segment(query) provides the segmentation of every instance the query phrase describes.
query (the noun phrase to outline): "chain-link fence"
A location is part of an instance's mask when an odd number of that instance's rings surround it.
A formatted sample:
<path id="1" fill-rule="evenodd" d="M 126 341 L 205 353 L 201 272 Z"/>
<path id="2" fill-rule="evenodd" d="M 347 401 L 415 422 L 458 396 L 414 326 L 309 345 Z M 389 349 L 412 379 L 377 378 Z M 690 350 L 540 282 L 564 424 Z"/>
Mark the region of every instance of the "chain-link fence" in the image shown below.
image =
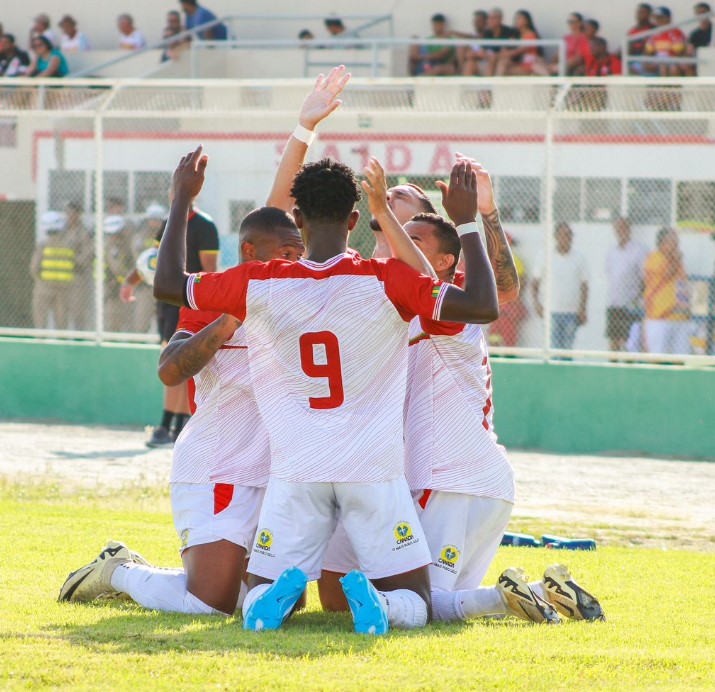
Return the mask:
<path id="1" fill-rule="evenodd" d="M 715 284 L 715 157 L 715 80 L 642 80 L 438 79 L 353 81 L 345 93 L 343 107 L 321 126 L 309 158 L 332 156 L 360 170 L 372 154 L 384 163 L 392 184 L 410 182 L 422 186 L 439 206 L 436 181 L 447 176 L 457 151 L 478 158 L 492 173 L 503 224 L 509 235 L 523 288 L 519 300 L 503 306 L 501 319 L 487 329 L 494 352 L 521 356 L 679 362 L 715 362 Z M 198 205 L 214 218 L 221 236 L 221 267 L 232 266 L 238 259 L 237 230 L 243 215 L 265 201 L 283 148 L 310 83 L 300 80 L 261 82 L 111 82 L 74 80 L 57 83 L 16 80 L 0 86 L 0 288 L 0 334 L 140 341 L 156 341 L 156 320 L 150 288 L 140 285 L 132 303 L 122 302 L 118 288 L 143 249 L 152 244 L 166 214 L 171 174 L 180 157 L 201 141 L 210 157 L 208 179 Z M 368 257 L 374 245 L 366 203 L 360 202 L 361 222 L 351 236 L 351 244 Z"/>

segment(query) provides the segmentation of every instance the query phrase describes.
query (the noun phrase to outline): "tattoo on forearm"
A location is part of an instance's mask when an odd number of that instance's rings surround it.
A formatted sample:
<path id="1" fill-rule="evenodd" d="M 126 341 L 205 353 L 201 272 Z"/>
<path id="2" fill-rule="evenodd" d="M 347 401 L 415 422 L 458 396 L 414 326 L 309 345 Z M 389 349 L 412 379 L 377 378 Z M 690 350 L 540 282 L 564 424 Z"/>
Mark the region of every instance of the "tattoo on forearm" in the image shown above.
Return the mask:
<path id="1" fill-rule="evenodd" d="M 495 274 L 497 289 L 500 294 L 510 293 L 519 289 L 519 277 L 513 257 L 500 221 L 498 210 L 495 209 L 492 213 L 482 216 L 487 244 L 487 252 Z"/>
<path id="2" fill-rule="evenodd" d="M 183 377 L 189 378 L 199 373 L 220 348 L 223 342 L 219 335 L 214 333 L 210 333 L 203 338 L 199 343 L 188 344 L 184 344 L 177 355 L 177 365 Z"/>

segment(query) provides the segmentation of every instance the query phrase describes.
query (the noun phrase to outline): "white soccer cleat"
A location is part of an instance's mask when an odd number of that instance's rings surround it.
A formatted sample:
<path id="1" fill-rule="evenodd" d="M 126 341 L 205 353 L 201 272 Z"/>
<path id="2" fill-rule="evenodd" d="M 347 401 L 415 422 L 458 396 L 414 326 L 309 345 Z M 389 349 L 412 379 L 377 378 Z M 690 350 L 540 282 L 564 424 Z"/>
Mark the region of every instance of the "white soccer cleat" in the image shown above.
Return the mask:
<path id="1" fill-rule="evenodd" d="M 507 613 L 531 622 L 551 624 L 560 624 L 560 618 L 554 607 L 541 598 L 529 587 L 528 578 L 521 568 L 509 568 L 500 575 L 497 582 L 497 588 L 507 609 Z"/>
<path id="2" fill-rule="evenodd" d="M 543 577 L 543 586 L 546 598 L 562 615 L 574 620 L 605 621 L 605 616 L 599 601 L 592 595 L 576 583 L 565 565 L 556 564 L 547 568 Z"/>
<path id="3" fill-rule="evenodd" d="M 111 585 L 111 576 L 118 565 L 134 562 L 146 565 L 150 564 L 142 556 L 129 550 L 126 545 L 115 541 L 110 541 L 95 560 L 70 574 L 61 588 L 58 601 L 88 602 L 100 598 L 108 598 L 121 596 Z"/>

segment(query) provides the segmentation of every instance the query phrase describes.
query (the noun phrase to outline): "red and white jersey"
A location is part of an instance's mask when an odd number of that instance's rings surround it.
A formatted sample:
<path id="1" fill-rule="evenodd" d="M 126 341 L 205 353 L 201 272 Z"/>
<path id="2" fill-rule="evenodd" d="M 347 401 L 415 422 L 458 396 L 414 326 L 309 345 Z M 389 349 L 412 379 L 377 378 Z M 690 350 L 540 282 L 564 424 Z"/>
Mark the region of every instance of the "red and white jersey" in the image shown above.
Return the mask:
<path id="1" fill-rule="evenodd" d="M 270 467 L 270 449 L 268 435 L 258 410 L 250 377 L 245 330 L 240 326 L 229 339 L 194 378 L 192 415 L 175 443 L 171 476 L 171 483 L 221 483 L 254 487 L 262 487 L 267 484 Z M 196 333 L 219 317 L 222 313 L 198 312 L 182 307 L 177 332 Z"/>
<path id="2" fill-rule="evenodd" d="M 485 337 L 480 325 L 466 325 L 415 318 L 410 325 L 408 393 L 405 402 L 405 459 L 406 475 L 411 490 L 430 489 L 462 493 L 514 502 L 515 494 L 514 476 L 503 446 L 498 444 L 493 425 L 493 409 L 491 371 Z"/>
<path id="3" fill-rule="evenodd" d="M 406 390 L 408 323 L 416 314 L 438 319 L 444 294 L 450 286 L 419 274 L 397 260 L 366 260 L 348 252 L 319 264 L 304 259 L 294 263 L 281 260 L 247 263 L 221 273 L 188 276 L 185 298 L 192 308 L 228 312 L 243 322 L 247 338 L 251 375 L 258 407 L 270 437 L 272 475 L 285 480 L 304 482 L 382 482 L 404 474 L 402 412 Z"/>

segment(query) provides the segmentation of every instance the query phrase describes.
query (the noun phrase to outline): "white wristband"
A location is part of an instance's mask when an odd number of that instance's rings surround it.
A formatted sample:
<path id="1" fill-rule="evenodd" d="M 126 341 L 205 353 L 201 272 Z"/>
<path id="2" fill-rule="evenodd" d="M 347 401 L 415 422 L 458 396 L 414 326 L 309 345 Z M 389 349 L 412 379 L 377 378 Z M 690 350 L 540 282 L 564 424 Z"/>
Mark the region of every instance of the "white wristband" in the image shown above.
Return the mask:
<path id="1" fill-rule="evenodd" d="M 312 144 L 316 136 L 316 132 L 311 131 L 299 124 L 298 124 L 292 134 L 293 137 L 309 146 Z"/>
<path id="2" fill-rule="evenodd" d="M 478 215 L 476 220 L 472 222 L 461 224 L 456 227 L 458 235 L 461 239 L 465 234 L 472 233 L 478 233 L 484 243 L 484 229 L 482 219 Z"/>

